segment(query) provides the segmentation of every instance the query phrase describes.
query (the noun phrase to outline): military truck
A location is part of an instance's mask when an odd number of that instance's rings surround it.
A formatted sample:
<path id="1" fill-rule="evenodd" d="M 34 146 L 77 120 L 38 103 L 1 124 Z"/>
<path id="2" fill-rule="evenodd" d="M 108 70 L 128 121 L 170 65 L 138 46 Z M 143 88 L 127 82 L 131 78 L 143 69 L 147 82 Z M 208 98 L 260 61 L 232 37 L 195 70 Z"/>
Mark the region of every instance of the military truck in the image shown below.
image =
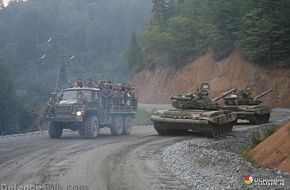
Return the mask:
<path id="1" fill-rule="evenodd" d="M 190 131 L 202 133 L 204 135 L 210 137 L 223 136 L 228 132 L 232 131 L 233 126 L 236 122 L 237 117 L 235 113 L 227 110 L 220 110 L 220 106 L 216 101 L 226 96 L 237 89 L 233 89 L 225 93 L 218 97 L 211 99 L 209 96 L 210 87 L 208 83 L 203 83 L 199 89 L 197 90 L 195 94 L 189 94 L 173 96 L 171 97 L 171 101 L 172 105 L 175 109 L 164 110 L 160 110 L 156 112 L 149 118 L 153 121 L 155 130 L 157 131 L 159 135 L 174 135 Z"/>
<path id="2" fill-rule="evenodd" d="M 49 126 L 48 133 L 51 138 L 60 138 L 64 129 L 70 129 L 74 131 L 78 130 L 79 134 L 87 138 L 95 138 L 98 136 L 100 128 L 109 127 L 112 135 L 127 135 L 131 133 L 131 120 L 135 117 L 138 102 L 137 97 L 126 97 L 115 94 L 110 94 L 106 93 L 106 96 L 99 88 L 84 88 L 68 88 L 63 90 L 58 98 L 58 99 L 48 114 L 45 115 Z"/>
<path id="3" fill-rule="evenodd" d="M 248 86 L 247 88 L 238 92 L 229 95 L 225 97 L 224 98 L 224 102 L 225 106 L 222 108 L 225 110 L 229 110 L 237 113 L 237 118 L 243 120 L 248 120 L 250 124 L 259 124 L 268 123 L 270 118 L 271 108 L 267 106 L 261 105 L 264 102 L 260 99 L 271 92 L 273 91 L 271 89 L 267 90 L 258 95 L 254 97 L 251 94 L 250 89 Z"/>

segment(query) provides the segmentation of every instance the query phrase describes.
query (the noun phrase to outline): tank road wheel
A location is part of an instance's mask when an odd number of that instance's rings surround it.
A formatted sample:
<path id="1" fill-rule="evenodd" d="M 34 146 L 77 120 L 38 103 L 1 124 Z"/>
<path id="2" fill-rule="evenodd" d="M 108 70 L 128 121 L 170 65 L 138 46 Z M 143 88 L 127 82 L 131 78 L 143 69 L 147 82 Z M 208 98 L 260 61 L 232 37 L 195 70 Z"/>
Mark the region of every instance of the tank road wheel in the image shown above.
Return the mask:
<path id="1" fill-rule="evenodd" d="M 269 123 L 270 115 L 270 113 L 266 114 L 264 116 L 264 123 Z"/>
<path id="2" fill-rule="evenodd" d="M 161 135 L 168 135 L 168 130 L 165 128 L 167 127 L 161 126 L 162 125 L 156 122 L 154 122 L 154 127 L 158 134 Z"/>
<path id="3" fill-rule="evenodd" d="M 88 138 L 92 139 L 97 137 L 99 133 L 99 121 L 97 116 L 93 115 L 90 116 L 85 119 L 84 128 L 84 135 L 87 139 Z"/>
<path id="4" fill-rule="evenodd" d="M 210 138 L 216 138 L 220 136 L 225 136 L 225 131 L 224 126 L 219 125 L 211 123 L 208 129 L 203 132 L 204 135 Z"/>
<path id="5" fill-rule="evenodd" d="M 249 118 L 249 123 L 254 125 L 258 125 L 259 123 L 258 119 L 259 120 L 257 117 L 258 116 L 251 116 L 253 117 Z"/>
<path id="6" fill-rule="evenodd" d="M 111 128 L 111 134 L 117 136 L 121 135 L 123 131 L 124 127 L 124 121 L 122 116 L 120 115 L 116 115 L 113 119 L 113 124 Z"/>
<path id="7" fill-rule="evenodd" d="M 57 123 L 48 122 L 48 126 L 49 130 L 48 131 L 50 138 L 57 139 L 55 138 L 60 138 L 62 134 L 63 130 L 60 125 L 55 124 Z"/>
<path id="8" fill-rule="evenodd" d="M 132 128 L 132 118 L 130 116 L 126 116 L 128 117 L 125 117 L 124 121 L 124 125 L 123 132 L 121 132 L 125 135 L 127 135 L 131 134 Z"/>

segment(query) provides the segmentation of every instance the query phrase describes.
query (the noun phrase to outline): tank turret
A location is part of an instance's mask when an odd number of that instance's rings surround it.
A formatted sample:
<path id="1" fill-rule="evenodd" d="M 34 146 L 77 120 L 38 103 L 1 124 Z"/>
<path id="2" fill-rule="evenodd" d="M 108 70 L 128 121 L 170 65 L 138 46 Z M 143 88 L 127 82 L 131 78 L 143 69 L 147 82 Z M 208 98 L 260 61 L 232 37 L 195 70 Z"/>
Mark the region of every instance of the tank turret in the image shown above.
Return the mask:
<path id="1" fill-rule="evenodd" d="M 233 111 L 237 113 L 238 120 L 239 119 L 244 120 L 248 120 L 250 124 L 259 124 L 268 123 L 269 121 L 271 109 L 270 107 L 264 106 L 262 104 L 262 100 L 259 100 L 263 97 L 273 91 L 271 90 L 267 90 L 256 96 L 255 97 L 251 95 L 250 89 L 248 86 L 246 89 L 239 91 L 241 92 L 231 94 L 228 96 L 224 97 L 224 101 L 225 105 L 222 109 Z"/>
<path id="2" fill-rule="evenodd" d="M 208 83 L 203 83 L 199 89 L 193 94 L 189 94 L 173 96 L 172 95 L 171 100 L 172 106 L 178 109 L 190 109 L 209 110 L 218 110 L 220 107 L 216 101 L 217 101 L 230 94 L 236 91 L 237 89 L 235 88 L 228 91 L 219 96 L 212 99 L 209 96 L 210 87 Z"/>
<path id="3" fill-rule="evenodd" d="M 273 91 L 271 89 L 267 90 L 260 94 L 254 97 L 252 96 L 248 86 L 247 88 L 237 93 L 231 94 L 230 96 L 224 97 L 224 101 L 225 105 L 258 105 L 262 103 L 263 102 L 259 99 Z"/>

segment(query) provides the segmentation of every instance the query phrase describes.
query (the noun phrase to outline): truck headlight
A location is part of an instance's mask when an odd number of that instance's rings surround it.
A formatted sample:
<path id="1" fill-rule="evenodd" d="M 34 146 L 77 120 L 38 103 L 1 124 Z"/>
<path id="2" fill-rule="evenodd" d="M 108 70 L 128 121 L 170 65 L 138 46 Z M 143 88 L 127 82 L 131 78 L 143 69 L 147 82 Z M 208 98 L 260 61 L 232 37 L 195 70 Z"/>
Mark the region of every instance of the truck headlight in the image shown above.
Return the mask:
<path id="1" fill-rule="evenodd" d="M 77 111 L 76 114 L 78 117 L 82 115 L 82 111 Z"/>

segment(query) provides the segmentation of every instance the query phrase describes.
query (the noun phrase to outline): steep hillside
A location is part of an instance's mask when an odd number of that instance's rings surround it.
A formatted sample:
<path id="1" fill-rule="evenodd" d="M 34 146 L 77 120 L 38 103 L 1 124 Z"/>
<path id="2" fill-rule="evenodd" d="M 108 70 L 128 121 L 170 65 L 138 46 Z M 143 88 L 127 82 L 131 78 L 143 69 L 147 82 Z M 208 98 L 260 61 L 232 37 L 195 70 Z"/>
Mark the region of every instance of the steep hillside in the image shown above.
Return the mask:
<path id="1" fill-rule="evenodd" d="M 239 53 L 235 52 L 227 58 L 219 62 L 215 62 L 211 54 L 207 54 L 195 60 L 191 63 L 179 70 L 152 63 L 151 66 L 137 74 L 131 81 L 137 88 L 138 93 L 141 103 L 168 103 L 171 95 L 181 93 L 194 92 L 202 82 L 209 82 L 211 85 L 213 97 L 229 89 L 236 87 L 240 90 L 248 85 L 251 85 L 253 89 L 253 93 L 256 94 L 270 87 L 274 92 L 264 98 L 264 102 L 269 105 L 276 107 L 290 107 L 290 68 L 283 68 L 267 69 L 250 63 L 243 59 Z"/>
<path id="2" fill-rule="evenodd" d="M 253 158 L 254 161 L 256 165 L 261 166 L 267 168 L 277 168 L 281 170 L 289 173 L 290 171 L 290 167 L 289 163 L 290 161 L 290 157 L 288 156 L 290 153 L 290 122 L 287 123 L 289 124 L 287 124 L 281 128 L 275 133 L 266 139 L 252 150 Z"/>

